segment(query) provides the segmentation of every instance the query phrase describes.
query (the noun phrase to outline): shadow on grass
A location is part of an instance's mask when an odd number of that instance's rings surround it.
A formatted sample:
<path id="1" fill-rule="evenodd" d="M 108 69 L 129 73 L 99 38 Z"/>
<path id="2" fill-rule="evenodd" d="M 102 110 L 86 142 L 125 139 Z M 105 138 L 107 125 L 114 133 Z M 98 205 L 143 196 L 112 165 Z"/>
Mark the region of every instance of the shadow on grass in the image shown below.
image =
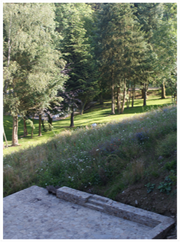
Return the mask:
<path id="1" fill-rule="evenodd" d="M 24 127 L 22 118 L 20 119 L 18 132 L 19 140 L 19 144 L 23 146 L 26 145 L 34 145 L 32 146 L 38 145 L 41 143 L 46 143 L 49 138 L 53 138 L 61 132 L 65 130 L 72 130 L 81 127 L 88 126 L 94 123 L 105 123 L 110 122 L 114 120 L 118 120 L 132 116 L 136 114 L 144 113 L 150 110 L 165 106 L 165 105 L 170 104 L 171 100 L 168 98 L 164 100 L 157 98 L 147 99 L 147 106 L 143 107 L 142 104 L 143 99 L 136 99 L 134 103 L 134 107 L 125 108 L 123 114 L 117 114 L 117 109 L 115 115 L 111 115 L 111 102 L 109 101 L 105 102 L 103 106 L 98 104 L 85 111 L 83 115 L 74 115 L 74 123 L 75 127 L 70 127 L 70 117 L 52 123 L 54 127 L 52 131 L 48 131 L 46 132 L 42 130 L 42 136 L 38 136 L 38 132 L 39 120 L 34 119 L 34 124 L 35 128 L 33 132 L 33 140 L 31 137 L 31 127 L 27 124 L 28 136 L 23 137 L 23 131 Z M 9 146 L 12 138 L 12 124 L 13 124 L 11 116 L 4 116 L 4 127 Z M 8 151 L 5 151 L 4 154 L 8 154 Z"/>

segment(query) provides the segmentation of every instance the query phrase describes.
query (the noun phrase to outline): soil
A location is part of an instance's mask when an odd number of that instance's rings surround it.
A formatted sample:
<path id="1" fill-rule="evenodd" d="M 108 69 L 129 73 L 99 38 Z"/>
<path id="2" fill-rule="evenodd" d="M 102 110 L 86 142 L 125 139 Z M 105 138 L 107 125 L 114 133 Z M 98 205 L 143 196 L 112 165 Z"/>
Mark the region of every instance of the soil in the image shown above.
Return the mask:
<path id="1" fill-rule="evenodd" d="M 147 193 L 147 189 L 145 186 L 145 182 L 140 184 L 135 184 L 129 187 L 121 193 L 120 193 L 116 196 L 115 200 L 128 205 L 134 206 L 150 211 L 163 215 L 171 217 L 176 221 L 174 228 L 171 229 L 168 233 L 166 237 L 166 239 L 177 239 L 177 189 L 176 187 L 172 190 L 170 194 L 162 193 L 157 189 L 157 188 L 152 191 L 153 192 Z M 154 180 L 155 187 L 158 187 L 159 183 L 160 180 L 161 182 L 161 178 Z"/>

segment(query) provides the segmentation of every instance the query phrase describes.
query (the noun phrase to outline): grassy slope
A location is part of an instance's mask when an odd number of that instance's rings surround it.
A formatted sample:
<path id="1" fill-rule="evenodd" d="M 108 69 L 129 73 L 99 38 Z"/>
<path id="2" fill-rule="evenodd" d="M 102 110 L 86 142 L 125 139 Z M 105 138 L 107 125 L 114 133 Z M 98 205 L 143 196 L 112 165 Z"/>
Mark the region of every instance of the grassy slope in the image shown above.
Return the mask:
<path id="1" fill-rule="evenodd" d="M 30 146 L 37 146 L 35 145 L 46 143 L 48 139 L 54 137 L 64 130 L 70 130 L 78 128 L 76 127 L 81 127 L 90 125 L 94 123 L 109 123 L 107 122 L 122 120 L 122 119 L 134 116 L 136 114 L 140 114 L 145 112 L 152 108 L 156 108 L 159 106 L 166 105 L 171 103 L 171 98 L 169 97 L 166 99 L 161 99 L 156 96 L 151 96 L 147 102 L 147 106 L 142 108 L 142 103 L 143 103 L 142 99 L 136 99 L 135 102 L 134 108 L 128 108 L 130 109 L 125 108 L 124 113 L 120 115 L 116 114 L 117 115 L 110 115 L 111 109 L 111 102 L 105 102 L 103 107 L 97 104 L 96 106 L 88 110 L 82 115 L 75 115 L 74 122 L 75 128 L 69 128 L 70 122 L 70 117 L 59 121 L 53 122 L 53 131 L 49 132 L 42 132 L 43 135 L 40 138 L 38 135 L 38 120 L 34 120 L 35 129 L 34 132 L 33 139 L 31 139 L 31 127 L 27 124 L 28 130 L 28 136 L 24 138 L 22 137 L 23 133 L 23 123 L 22 119 L 19 123 L 19 127 L 18 134 L 20 147 L 12 147 L 8 149 L 3 150 L 4 155 L 9 154 L 13 152 L 28 148 Z M 9 145 L 11 145 L 12 131 L 12 116 L 4 116 L 4 127 Z"/>
<path id="2" fill-rule="evenodd" d="M 83 116 L 79 115 L 75 117 L 76 125 L 86 127 L 73 130 L 67 129 L 50 139 L 51 132 L 45 133 L 44 137 L 38 137 L 42 144 L 28 145 L 28 138 L 21 140 L 22 146 L 6 150 L 10 153 L 4 156 L 4 196 L 5 196 L 35 184 L 40 186 L 53 185 L 64 185 L 83 190 L 86 189 L 95 189 L 96 192 L 112 198 L 115 198 L 120 191 L 129 185 L 142 179 L 147 178 L 146 182 L 151 181 L 152 176 L 158 176 L 159 170 L 162 174 L 161 167 L 163 162 L 175 171 L 176 158 L 173 153 L 176 146 L 176 114 L 175 109 L 169 112 L 160 110 L 146 115 L 142 107 L 137 105 L 143 100 L 136 100 L 136 107 L 132 109 L 126 109 L 124 115 L 118 115 L 108 116 L 110 111 L 110 103 L 106 103 L 103 109 L 98 105 L 87 112 Z M 110 121 L 111 118 L 119 120 L 128 117 L 128 113 L 134 109 L 139 115 L 131 119 L 105 124 L 100 124 L 94 129 L 85 125 L 93 123 L 99 123 L 93 119 L 97 118 L 100 122 Z M 155 98 L 147 101 L 154 105 L 161 105 L 170 102 L 170 99 L 163 100 Z M 145 144 L 137 142 L 137 135 L 141 135 L 141 132 L 150 139 Z M 54 123 L 55 130 L 59 132 L 58 126 L 64 129 L 62 123 L 69 124 L 69 119 Z M 160 163 L 156 161 L 160 155 L 165 157 Z M 174 172 L 171 175 L 175 182 L 176 176 Z M 147 110 L 153 106 L 148 106 Z M 22 145 L 25 140 L 26 145 Z M 163 176 L 167 175 L 168 170 Z M 142 161 L 137 163 L 136 160 Z"/>

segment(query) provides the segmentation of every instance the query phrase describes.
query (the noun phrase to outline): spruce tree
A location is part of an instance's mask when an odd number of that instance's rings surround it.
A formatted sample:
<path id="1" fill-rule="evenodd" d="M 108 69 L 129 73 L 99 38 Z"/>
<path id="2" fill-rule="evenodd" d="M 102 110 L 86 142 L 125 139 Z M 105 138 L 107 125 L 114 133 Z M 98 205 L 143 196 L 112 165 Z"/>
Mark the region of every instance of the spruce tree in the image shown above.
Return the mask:
<path id="1" fill-rule="evenodd" d="M 101 81 L 103 78 L 106 83 L 108 79 L 108 83 L 111 87 L 112 95 L 112 102 L 111 113 L 115 115 L 115 87 L 117 87 L 118 93 L 118 114 L 119 112 L 123 113 L 124 109 L 126 94 L 126 84 L 127 80 L 132 80 L 139 70 L 138 66 L 140 65 L 144 56 L 146 49 L 146 43 L 142 32 L 136 18 L 134 14 L 134 10 L 131 4 L 121 3 L 112 3 L 108 4 L 102 4 L 99 13 L 99 22 L 96 42 L 98 42 L 98 47 L 97 54 L 98 58 L 99 70 L 101 74 Z M 120 110 L 120 93 L 121 87 L 123 90 L 123 99 L 121 111 Z"/>
<path id="2" fill-rule="evenodd" d="M 80 110 L 82 115 L 86 104 L 93 99 L 97 92 L 97 82 L 95 78 L 95 66 L 91 44 L 91 37 L 93 29 L 92 24 L 93 20 L 91 16 L 92 16 L 92 10 L 90 6 L 86 4 L 82 3 L 81 4 L 75 3 L 60 3 L 56 5 L 56 19 L 58 23 L 57 28 L 59 32 L 63 37 L 63 41 L 60 42 L 60 48 L 63 54 L 63 56 L 69 66 L 69 71 L 68 73 L 69 77 L 65 85 L 67 92 L 71 91 L 75 91 L 80 89 L 82 91 L 77 95 L 81 102 Z"/>

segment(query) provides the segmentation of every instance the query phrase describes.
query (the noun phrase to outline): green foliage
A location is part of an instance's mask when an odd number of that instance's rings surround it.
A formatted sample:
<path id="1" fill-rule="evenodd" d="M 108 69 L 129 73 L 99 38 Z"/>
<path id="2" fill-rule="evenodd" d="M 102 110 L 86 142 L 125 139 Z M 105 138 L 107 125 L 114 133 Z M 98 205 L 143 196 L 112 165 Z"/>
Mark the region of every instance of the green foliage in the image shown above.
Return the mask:
<path id="1" fill-rule="evenodd" d="M 171 170 L 169 176 L 168 176 L 170 180 L 171 178 L 172 184 L 172 185 L 176 185 L 177 183 L 177 173 L 176 175 L 177 171 L 175 170 Z"/>
<path id="2" fill-rule="evenodd" d="M 162 119 L 165 122 L 163 127 L 168 131 L 173 122 L 176 122 L 176 109 L 173 107 L 162 113 L 162 109 L 152 111 L 142 115 L 133 118 L 105 124 L 99 124 L 94 128 L 90 125 L 86 127 L 77 128 L 73 130 L 67 130 L 48 140 L 46 139 L 44 144 L 35 147 L 30 146 L 23 150 L 22 147 L 16 152 L 9 148 L 10 155 L 4 155 L 4 195 L 8 195 L 14 191 L 25 188 L 25 184 L 29 186 L 33 184 L 41 186 L 53 185 L 68 186 L 82 190 L 97 187 L 100 189 L 107 186 L 109 190 L 108 194 L 114 197 L 119 192 L 125 187 L 146 177 L 145 172 L 150 165 L 154 167 L 153 158 L 146 159 L 151 154 L 155 154 L 153 150 L 163 137 L 155 134 L 161 130 L 162 126 Z M 150 149 L 143 149 L 144 145 L 133 141 L 134 134 L 143 127 L 150 128 L 153 139 L 151 138 L 152 144 Z M 93 115 L 100 110 L 96 109 L 84 115 L 90 115 L 93 121 Z M 109 153 L 106 155 L 102 152 L 104 147 Z M 38 120 L 34 120 L 34 126 L 38 125 Z M 115 149 L 107 149 L 112 144 Z M 10 171 L 7 169 L 9 164 L 12 168 Z M 152 177 L 149 171 L 148 180 Z M 141 151 L 132 153 L 132 150 Z M 118 178 L 118 184 L 115 183 Z M 11 187 L 7 184 L 13 184 Z M 43 136 L 36 139 L 44 138 Z M 100 120 L 103 120 L 101 115 Z M 35 146 L 35 139 L 33 143 Z M 169 120 L 175 120 L 172 122 Z"/>
<path id="3" fill-rule="evenodd" d="M 83 127 L 87 126 L 89 127 L 95 122 L 98 124 L 103 124 L 114 121 L 116 122 L 128 118 L 132 117 L 136 114 L 141 116 L 142 115 L 149 110 L 152 105 L 155 111 L 151 110 L 156 116 L 156 110 L 159 108 L 171 103 L 171 98 L 163 99 L 159 99 L 158 97 L 154 97 L 147 100 L 147 107 L 145 108 L 142 107 L 142 99 L 136 99 L 135 101 L 134 108 L 124 110 L 124 114 L 120 115 L 115 115 L 113 116 L 109 115 L 111 111 L 111 105 L 109 101 L 105 103 L 103 108 L 97 104 L 92 108 L 84 113 L 84 115 L 75 115 L 75 127 L 73 130 L 79 127 Z M 61 132 L 68 129 L 69 123 L 69 117 L 59 121 L 53 122 L 53 132 L 46 132 L 42 131 L 43 136 L 39 137 L 38 132 L 39 120 L 35 119 L 33 121 L 36 128 L 34 131 L 33 141 L 28 134 L 26 138 L 19 139 L 19 143 L 21 146 L 14 147 L 14 150 L 17 151 L 21 149 L 26 149 L 31 145 L 35 146 L 39 144 L 43 144 L 47 142 L 47 139 L 52 138 L 57 135 Z M 4 116 L 4 127 L 9 145 L 12 137 L 12 125 L 13 121 L 11 116 Z M 18 130 L 18 135 L 19 137 L 23 135 L 23 120 L 21 119 Z M 166 130 L 167 128 L 172 131 L 172 127 L 177 127 L 177 123 L 172 123 L 168 126 L 164 126 L 163 132 L 166 134 Z M 5 149 L 3 154 L 7 154 L 11 153 L 11 149 Z M 31 133 L 31 128 L 27 124 L 28 133 Z M 139 152 L 135 149 L 131 149 L 134 154 Z M 109 130 L 109 133 L 105 134 L 108 136 L 112 134 L 112 130 Z M 161 135 L 156 129 L 157 136 Z M 164 117 L 162 122 L 164 122 Z M 168 114 L 166 111 L 166 115 Z"/>
<path id="4" fill-rule="evenodd" d="M 164 181 L 165 182 L 161 182 L 158 187 L 158 188 L 160 191 L 160 192 L 169 194 L 171 192 L 172 188 L 172 179 L 171 181 L 170 177 L 167 176 Z"/>
<path id="5" fill-rule="evenodd" d="M 119 88 L 124 91 L 123 98 L 123 106 L 125 101 L 125 94 L 124 87 L 126 90 L 126 84 L 128 85 L 135 81 L 142 71 L 145 61 L 144 62 L 145 53 L 147 48 L 143 32 L 140 31 L 140 26 L 134 14 L 134 10 L 131 4 L 127 3 L 111 3 L 100 5 L 98 17 L 98 26 L 96 32 L 96 37 L 94 41 L 99 44 L 95 46 L 95 51 L 97 63 L 99 70 L 99 85 L 102 96 L 108 89 L 112 88 L 112 114 L 114 114 L 114 88 Z M 121 112 L 124 111 L 122 106 Z"/>
<path id="6" fill-rule="evenodd" d="M 177 161 L 175 160 L 170 161 L 172 162 L 167 162 L 165 165 L 165 169 L 169 170 L 167 171 L 176 170 L 177 166 Z"/>
<path id="7" fill-rule="evenodd" d="M 168 157 L 172 156 L 177 149 L 177 134 L 174 132 L 172 133 L 167 134 L 163 140 L 159 143 L 156 149 L 157 156 L 158 155 L 162 155 L 160 156 Z"/>
<path id="8" fill-rule="evenodd" d="M 155 188 L 155 184 L 153 184 L 149 183 L 145 185 L 147 188 L 147 193 L 151 193 L 154 189 Z"/>
<path id="9" fill-rule="evenodd" d="M 55 32 L 54 9 L 52 4 L 34 3 L 4 3 L 3 8 L 3 26 L 4 30 L 3 49 L 4 59 L 3 57 L 4 85 L 4 110 L 11 113 L 12 116 L 15 117 L 20 114 L 24 116 L 26 115 L 28 111 L 32 113 L 40 113 L 49 106 L 50 101 L 55 100 L 58 89 L 62 88 L 63 82 L 67 79 L 61 71 L 64 69 L 65 64 L 64 60 L 62 60 L 60 52 L 56 50 L 56 42 L 59 37 Z M 13 137 L 17 135 L 14 128 L 13 131 Z"/>
<path id="10" fill-rule="evenodd" d="M 25 123 L 29 124 L 32 129 L 35 129 L 35 127 L 32 120 L 29 119 L 25 121 L 27 122 Z"/>
<path id="11" fill-rule="evenodd" d="M 57 29 L 59 33 L 63 36 L 63 40 L 59 43 L 59 47 L 63 53 L 63 57 L 67 62 L 69 72 L 68 73 L 69 77 L 66 83 L 66 91 L 77 90 L 81 90 L 78 95 L 78 97 L 82 102 L 81 108 L 83 112 L 85 106 L 87 102 L 91 101 L 96 95 L 98 93 L 96 75 L 96 69 L 93 57 L 91 42 L 91 37 L 93 33 L 93 25 L 92 10 L 90 6 L 84 3 L 80 4 L 76 3 L 56 3 L 56 18 L 58 26 Z"/>

